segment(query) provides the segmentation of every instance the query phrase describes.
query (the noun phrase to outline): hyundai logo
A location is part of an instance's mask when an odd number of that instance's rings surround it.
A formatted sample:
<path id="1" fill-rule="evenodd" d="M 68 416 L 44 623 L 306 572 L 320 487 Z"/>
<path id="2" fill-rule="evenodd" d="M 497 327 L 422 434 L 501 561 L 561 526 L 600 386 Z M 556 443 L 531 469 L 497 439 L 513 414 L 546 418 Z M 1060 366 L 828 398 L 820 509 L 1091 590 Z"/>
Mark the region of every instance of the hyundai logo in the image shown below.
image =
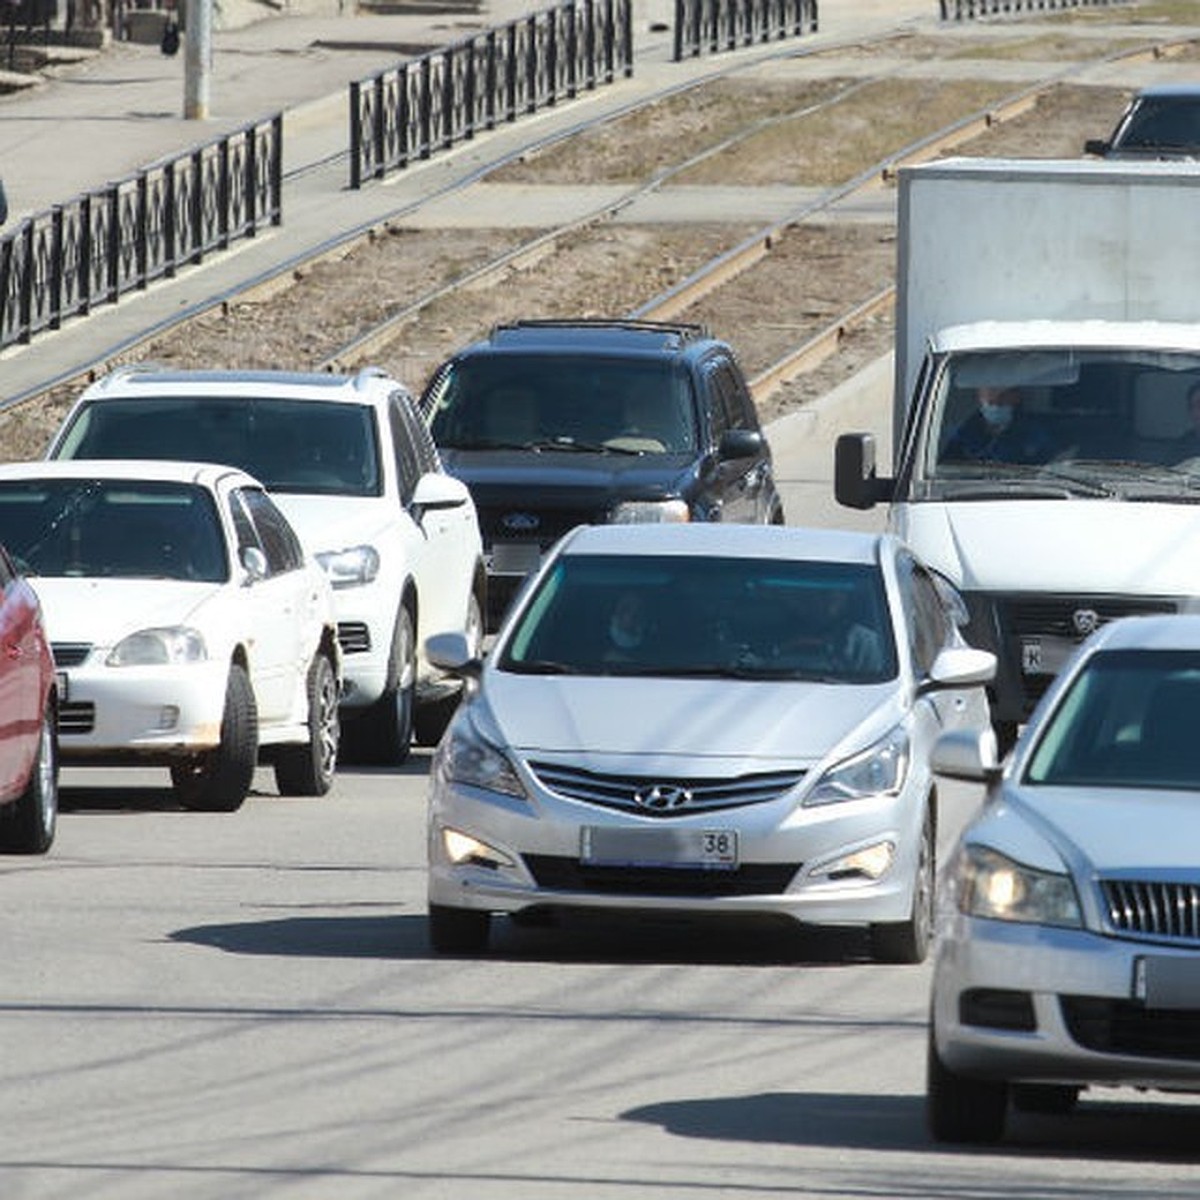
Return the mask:
<path id="1" fill-rule="evenodd" d="M 1094 609 L 1075 609 L 1072 615 L 1072 624 L 1075 631 L 1080 637 L 1086 637 L 1095 631 L 1100 626 L 1100 616 Z"/>
<path id="2" fill-rule="evenodd" d="M 693 798 L 692 792 L 686 787 L 671 785 L 654 785 L 653 787 L 635 792 L 633 797 L 635 804 L 641 807 L 658 811 L 674 810 L 689 805 Z"/>
<path id="3" fill-rule="evenodd" d="M 507 513 L 501 520 L 501 525 L 507 530 L 513 532 L 532 532 L 540 526 L 540 519 L 536 514 L 521 512 Z"/>

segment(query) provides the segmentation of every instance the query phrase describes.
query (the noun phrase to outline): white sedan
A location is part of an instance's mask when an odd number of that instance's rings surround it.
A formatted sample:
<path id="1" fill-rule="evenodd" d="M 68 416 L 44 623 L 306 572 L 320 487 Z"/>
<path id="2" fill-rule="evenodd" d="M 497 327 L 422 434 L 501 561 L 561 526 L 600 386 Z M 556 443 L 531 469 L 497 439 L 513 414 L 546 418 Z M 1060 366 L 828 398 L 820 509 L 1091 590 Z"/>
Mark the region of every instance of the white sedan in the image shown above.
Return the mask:
<path id="1" fill-rule="evenodd" d="M 0 465 L 0 537 L 41 598 L 59 677 L 59 742 L 64 763 L 168 765 L 180 803 L 195 810 L 232 811 L 242 805 L 259 759 L 271 763 L 283 794 L 322 795 L 331 787 L 337 755 L 340 662 L 330 584 L 260 484 L 240 470 L 203 464 L 74 461 Z"/>
<path id="2" fill-rule="evenodd" d="M 581 527 L 562 539 L 510 612 L 485 663 L 471 656 L 467 640 L 453 633 L 429 639 L 430 660 L 476 681 L 438 748 L 431 775 L 428 841 L 430 935 L 435 950 L 466 953 L 485 949 L 493 912 L 521 916 L 583 909 L 670 910 L 698 917 L 720 914 L 868 928 L 876 958 L 912 963 L 926 955 L 933 915 L 936 791 L 926 756 L 940 730 L 990 726 L 984 685 L 995 668 L 993 655 L 967 647 L 958 632 L 953 590 L 938 581 L 893 537 L 778 527 L 657 524 Z"/>
<path id="3" fill-rule="evenodd" d="M 988 802 L 963 833 L 950 869 L 937 941 L 928 1048 L 927 1113 L 932 1136 L 947 1142 L 996 1142 L 1005 1132 L 1009 1110 L 1066 1114 L 1089 1086 L 1200 1092 L 1200 720 L 1200 617 L 1173 615 L 1116 619 L 1091 636 L 1062 670 L 1001 769 L 991 741 L 952 732 L 935 744 L 933 762 L 942 775 L 989 782 Z"/>

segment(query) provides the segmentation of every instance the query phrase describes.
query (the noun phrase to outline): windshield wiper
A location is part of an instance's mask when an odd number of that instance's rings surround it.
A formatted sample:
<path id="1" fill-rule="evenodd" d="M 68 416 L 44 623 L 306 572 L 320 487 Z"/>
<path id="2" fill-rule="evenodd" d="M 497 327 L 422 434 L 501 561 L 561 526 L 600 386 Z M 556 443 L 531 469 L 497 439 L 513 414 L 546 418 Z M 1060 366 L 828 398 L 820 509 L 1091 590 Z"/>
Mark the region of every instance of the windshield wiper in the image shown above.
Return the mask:
<path id="1" fill-rule="evenodd" d="M 534 659 L 535 660 L 517 661 L 510 660 L 504 664 L 504 669 L 517 673 L 535 675 L 567 675 L 582 674 L 582 669 L 578 666 L 561 661 Z"/>
<path id="2" fill-rule="evenodd" d="M 605 454 L 611 453 L 637 456 L 644 452 L 623 447 L 584 441 L 568 436 L 560 436 L 526 443 L 524 448 L 539 451 L 554 451 Z"/>

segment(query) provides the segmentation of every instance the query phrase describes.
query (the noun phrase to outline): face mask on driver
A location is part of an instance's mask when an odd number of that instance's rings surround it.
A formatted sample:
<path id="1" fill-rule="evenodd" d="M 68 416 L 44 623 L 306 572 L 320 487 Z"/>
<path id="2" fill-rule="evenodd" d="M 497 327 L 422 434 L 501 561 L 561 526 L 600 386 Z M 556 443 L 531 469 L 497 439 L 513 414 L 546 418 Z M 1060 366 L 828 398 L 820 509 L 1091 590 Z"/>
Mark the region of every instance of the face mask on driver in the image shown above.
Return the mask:
<path id="1" fill-rule="evenodd" d="M 1011 424 L 1014 414 L 1014 409 L 1012 405 L 987 402 L 981 402 L 980 411 L 988 426 L 998 431 L 1006 428 Z"/>

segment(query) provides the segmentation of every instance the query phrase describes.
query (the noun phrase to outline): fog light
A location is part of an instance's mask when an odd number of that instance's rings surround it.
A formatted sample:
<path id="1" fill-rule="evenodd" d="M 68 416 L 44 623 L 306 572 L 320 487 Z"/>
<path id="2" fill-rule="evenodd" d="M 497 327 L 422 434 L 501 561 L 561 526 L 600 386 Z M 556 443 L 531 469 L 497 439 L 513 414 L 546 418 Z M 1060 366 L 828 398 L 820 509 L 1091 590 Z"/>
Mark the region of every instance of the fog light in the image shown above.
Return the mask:
<path id="1" fill-rule="evenodd" d="M 874 881 L 881 877 L 890 867 L 895 857 L 895 845 L 888 840 L 847 854 L 814 868 L 811 874 L 815 876 L 823 876 L 833 881 L 860 878 Z"/>
<path id="2" fill-rule="evenodd" d="M 443 845 L 450 861 L 456 865 L 468 863 L 495 868 L 502 866 L 510 867 L 514 865 L 513 860 L 500 851 L 473 837 L 450 828 L 445 828 L 442 832 Z"/>
<path id="3" fill-rule="evenodd" d="M 163 732 L 173 730 L 178 726 L 180 709 L 176 705 L 162 705 L 160 709 L 156 729 Z"/>

